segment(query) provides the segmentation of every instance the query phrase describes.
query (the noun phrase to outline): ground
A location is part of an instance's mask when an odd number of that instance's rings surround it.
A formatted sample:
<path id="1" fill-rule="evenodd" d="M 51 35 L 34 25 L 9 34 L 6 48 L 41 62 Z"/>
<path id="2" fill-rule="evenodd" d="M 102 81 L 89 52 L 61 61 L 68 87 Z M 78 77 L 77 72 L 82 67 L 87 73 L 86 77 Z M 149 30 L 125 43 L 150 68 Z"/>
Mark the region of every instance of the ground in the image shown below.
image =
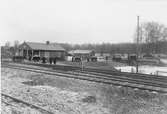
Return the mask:
<path id="1" fill-rule="evenodd" d="M 126 64 L 112 61 L 110 60 L 106 61 L 94 62 L 88 62 L 84 61 L 83 64 L 84 67 L 91 68 L 108 69 L 106 70 L 117 70 L 113 67 L 118 66 L 116 67 L 121 66 L 126 66 Z M 82 66 L 80 62 L 74 62 L 66 61 L 62 61 L 64 62 L 59 62 L 56 64 L 70 65 L 74 66 L 78 66 L 81 67 Z"/>
<path id="2" fill-rule="evenodd" d="M 102 84 L 79 80 L 53 76 L 25 71 L 6 68 L 1 68 L 1 82 L 2 92 L 26 101 L 41 107 L 56 114 L 167 114 L 167 96 L 161 94 L 149 92 L 148 91 L 136 90 L 129 88 L 122 87 Z M 19 108 L 15 107 L 7 106 L 2 103 L 2 114 L 19 114 L 23 113 L 34 114 L 41 114 L 41 112 L 35 110 L 28 107 Z"/>
<path id="3" fill-rule="evenodd" d="M 161 59 L 161 61 L 162 65 L 148 65 L 150 64 L 146 65 L 139 65 L 139 73 L 147 74 L 151 74 L 155 75 L 153 74 L 158 75 L 167 76 L 167 59 Z M 114 67 L 118 70 L 121 70 L 123 72 L 136 72 L 136 66 L 117 66 L 119 67 L 116 66 Z"/>

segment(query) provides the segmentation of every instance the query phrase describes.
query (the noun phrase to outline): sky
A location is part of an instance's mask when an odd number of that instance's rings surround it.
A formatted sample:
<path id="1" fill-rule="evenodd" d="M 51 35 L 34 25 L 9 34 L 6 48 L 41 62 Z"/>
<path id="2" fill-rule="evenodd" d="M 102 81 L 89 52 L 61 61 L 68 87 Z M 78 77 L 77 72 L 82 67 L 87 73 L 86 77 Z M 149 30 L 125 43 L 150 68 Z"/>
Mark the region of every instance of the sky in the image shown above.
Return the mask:
<path id="1" fill-rule="evenodd" d="M 118 43 L 133 42 L 134 35 L 135 29 L 137 25 L 137 16 L 140 15 L 140 23 L 150 21 L 154 21 L 163 24 L 167 25 L 167 14 L 166 16 L 167 8 L 167 1 L 163 0 L 0 0 L 0 45 L 4 45 L 8 40 L 12 44 L 16 39 L 21 43 L 25 41 L 38 42 L 46 42 L 47 40 L 51 42 L 64 43 L 80 44 L 87 43 Z"/>

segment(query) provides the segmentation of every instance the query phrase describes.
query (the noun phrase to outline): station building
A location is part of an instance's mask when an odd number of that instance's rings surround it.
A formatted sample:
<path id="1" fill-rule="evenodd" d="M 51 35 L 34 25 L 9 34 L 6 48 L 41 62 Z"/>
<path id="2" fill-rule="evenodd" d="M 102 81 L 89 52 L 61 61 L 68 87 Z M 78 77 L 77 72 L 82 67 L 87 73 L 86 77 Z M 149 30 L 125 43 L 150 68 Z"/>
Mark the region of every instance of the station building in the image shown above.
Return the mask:
<path id="1" fill-rule="evenodd" d="M 65 54 L 66 52 L 64 48 L 57 44 L 53 44 L 53 43 L 51 44 L 48 40 L 46 43 L 42 43 L 30 42 L 25 42 L 19 46 L 19 55 L 24 57 L 27 58 L 35 56 L 50 58 L 51 57 L 57 57 L 59 59 L 64 60 L 65 58 Z"/>

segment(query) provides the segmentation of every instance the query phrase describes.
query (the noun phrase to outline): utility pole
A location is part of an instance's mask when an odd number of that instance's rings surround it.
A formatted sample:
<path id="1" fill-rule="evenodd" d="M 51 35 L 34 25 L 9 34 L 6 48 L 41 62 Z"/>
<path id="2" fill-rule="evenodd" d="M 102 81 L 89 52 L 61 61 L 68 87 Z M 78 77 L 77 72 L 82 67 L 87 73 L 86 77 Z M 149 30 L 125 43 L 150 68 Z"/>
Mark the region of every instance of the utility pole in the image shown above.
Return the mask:
<path id="1" fill-rule="evenodd" d="M 138 66 L 140 65 L 138 65 L 139 51 L 139 16 L 137 16 L 137 43 L 136 56 L 137 54 L 136 63 L 136 73 L 138 73 Z"/>

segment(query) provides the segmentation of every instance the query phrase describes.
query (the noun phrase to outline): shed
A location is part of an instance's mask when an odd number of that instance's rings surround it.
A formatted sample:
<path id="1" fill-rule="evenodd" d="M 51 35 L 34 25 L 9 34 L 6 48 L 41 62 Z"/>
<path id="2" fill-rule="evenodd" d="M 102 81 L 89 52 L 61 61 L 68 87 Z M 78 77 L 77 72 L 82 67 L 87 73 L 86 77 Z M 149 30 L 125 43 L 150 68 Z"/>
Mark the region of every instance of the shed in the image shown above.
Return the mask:
<path id="1" fill-rule="evenodd" d="M 72 50 L 68 52 L 70 54 L 74 56 L 77 56 L 85 58 L 90 57 L 95 55 L 95 52 L 92 50 Z"/>

